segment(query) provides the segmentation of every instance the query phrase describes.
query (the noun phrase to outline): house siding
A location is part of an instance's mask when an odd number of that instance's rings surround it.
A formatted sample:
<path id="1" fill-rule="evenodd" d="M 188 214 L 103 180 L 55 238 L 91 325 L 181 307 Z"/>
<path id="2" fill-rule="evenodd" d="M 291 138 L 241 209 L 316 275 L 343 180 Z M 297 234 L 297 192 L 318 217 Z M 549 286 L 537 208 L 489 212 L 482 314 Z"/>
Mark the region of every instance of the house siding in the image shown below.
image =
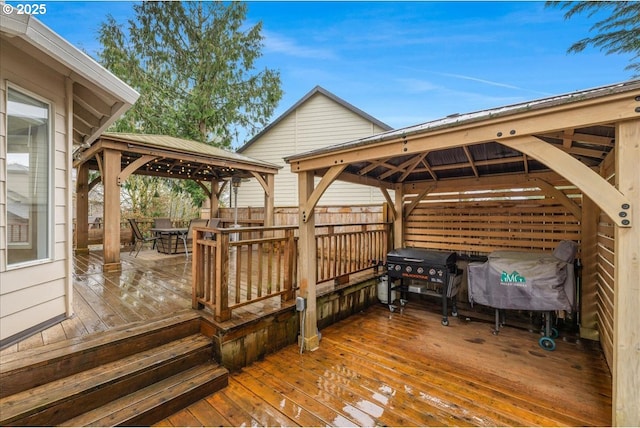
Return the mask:
<path id="1" fill-rule="evenodd" d="M 71 254 L 67 231 L 69 226 L 67 220 L 69 187 L 71 174 L 68 162 L 68 137 L 65 96 L 65 77 L 33 57 L 27 55 L 3 39 L 0 39 L 0 50 L 2 57 L 0 64 L 0 85 L 1 89 L 0 116 L 0 292 L 0 339 L 3 343 L 12 337 L 57 317 L 66 316 L 69 284 L 71 277 L 67 275 L 67 263 Z M 52 242 L 50 260 L 18 267 L 7 267 L 6 192 L 7 173 L 5 164 L 6 156 L 6 95 L 7 81 L 19 90 L 23 89 L 51 103 L 52 159 L 52 219 L 50 230 Z"/>
<path id="2" fill-rule="evenodd" d="M 242 154 L 279 165 L 283 167 L 275 177 L 274 205 L 279 207 L 298 206 L 297 174 L 291 172 L 289 165 L 284 162 L 284 157 L 376 134 L 385 131 L 381 127 L 348 109 L 321 93 L 316 93 L 288 115 L 245 150 Z M 327 190 L 320 200 L 319 205 L 329 206 L 334 205 L 343 205 L 347 202 L 351 205 L 381 203 L 385 200 L 379 189 L 336 181 Z M 238 206 L 264 206 L 264 191 L 254 179 L 242 184 L 238 192 Z"/>

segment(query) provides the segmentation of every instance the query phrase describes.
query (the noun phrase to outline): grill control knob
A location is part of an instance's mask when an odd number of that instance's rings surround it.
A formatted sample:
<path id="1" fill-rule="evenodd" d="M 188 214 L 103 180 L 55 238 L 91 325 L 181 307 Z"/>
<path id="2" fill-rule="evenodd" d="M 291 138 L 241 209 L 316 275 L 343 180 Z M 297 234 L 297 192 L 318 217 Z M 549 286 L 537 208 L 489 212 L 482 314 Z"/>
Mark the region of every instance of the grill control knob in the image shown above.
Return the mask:
<path id="1" fill-rule="evenodd" d="M 418 267 L 417 272 L 418 274 L 422 274 L 424 273 L 424 269 L 422 267 Z"/>
<path id="2" fill-rule="evenodd" d="M 406 272 L 411 273 L 412 271 L 412 267 L 410 266 L 406 266 Z"/>
<path id="3" fill-rule="evenodd" d="M 443 276 L 443 272 L 442 270 L 438 270 L 438 273 L 437 271 L 439 277 Z"/>
<path id="4" fill-rule="evenodd" d="M 395 268 L 396 271 L 400 271 L 401 267 L 400 265 L 396 265 Z"/>
<path id="5" fill-rule="evenodd" d="M 429 275 L 433 275 L 431 276 L 435 275 L 436 272 L 435 269 L 431 268 L 429 271 Z"/>

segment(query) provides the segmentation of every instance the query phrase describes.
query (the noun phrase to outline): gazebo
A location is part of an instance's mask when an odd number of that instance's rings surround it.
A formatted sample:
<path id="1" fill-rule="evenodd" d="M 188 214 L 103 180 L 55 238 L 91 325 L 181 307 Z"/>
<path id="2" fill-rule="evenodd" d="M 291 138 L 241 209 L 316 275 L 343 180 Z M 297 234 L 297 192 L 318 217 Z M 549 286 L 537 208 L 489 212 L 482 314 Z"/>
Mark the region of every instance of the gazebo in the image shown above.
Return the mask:
<path id="1" fill-rule="evenodd" d="M 104 235 L 103 242 L 104 260 L 103 271 L 120 270 L 120 187 L 130 175 L 135 174 L 180 179 L 194 180 L 205 192 L 211 203 L 211 217 L 216 217 L 220 195 L 232 178 L 254 178 L 261 184 L 265 194 L 265 226 L 273 225 L 273 210 L 274 176 L 281 167 L 202 143 L 169 136 L 128 133 L 105 133 L 91 145 L 74 154 L 74 167 L 77 168 L 76 252 L 88 252 L 88 193 L 97 183 L 102 182 L 104 189 Z M 89 170 L 99 171 L 99 176 L 89 183 Z"/>
<path id="2" fill-rule="evenodd" d="M 310 152 L 288 157 L 292 172 L 298 173 L 299 207 L 300 295 L 308 299 L 304 347 L 309 350 L 320 346 L 316 327 L 315 282 L 314 208 L 323 193 L 335 179 L 379 187 L 388 202 L 388 218 L 394 223 L 394 245 L 453 251 L 471 255 L 486 254 L 496 249 L 528 251 L 550 251 L 560 240 L 569 239 L 579 242 L 582 265 L 580 310 L 580 336 L 600 341 L 613 375 L 613 422 L 617 425 L 638 425 L 640 421 L 640 288 L 640 167 L 640 80 L 621 83 L 478 112 L 451 115 L 441 119 Z"/>

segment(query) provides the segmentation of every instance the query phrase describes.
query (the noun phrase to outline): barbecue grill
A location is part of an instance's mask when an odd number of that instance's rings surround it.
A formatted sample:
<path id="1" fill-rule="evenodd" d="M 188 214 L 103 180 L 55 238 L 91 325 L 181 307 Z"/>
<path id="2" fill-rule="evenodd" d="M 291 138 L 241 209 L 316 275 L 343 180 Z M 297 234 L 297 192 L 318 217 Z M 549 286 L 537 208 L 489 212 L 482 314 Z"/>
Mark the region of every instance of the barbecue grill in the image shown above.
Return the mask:
<path id="1" fill-rule="evenodd" d="M 447 300 L 452 299 L 452 316 L 457 316 L 456 297 L 461 280 L 461 270 L 457 269 L 456 261 L 457 257 L 456 253 L 429 250 L 417 248 L 400 248 L 390 251 L 387 255 L 388 295 L 390 298 L 392 289 L 401 292 L 401 306 L 406 300 L 406 296 L 408 292 L 439 297 L 442 299 L 442 324 L 446 326 L 449 324 L 448 319 Z M 389 300 L 389 307 L 392 312 L 396 308 Z M 395 280 L 400 280 L 398 285 L 393 284 Z"/>

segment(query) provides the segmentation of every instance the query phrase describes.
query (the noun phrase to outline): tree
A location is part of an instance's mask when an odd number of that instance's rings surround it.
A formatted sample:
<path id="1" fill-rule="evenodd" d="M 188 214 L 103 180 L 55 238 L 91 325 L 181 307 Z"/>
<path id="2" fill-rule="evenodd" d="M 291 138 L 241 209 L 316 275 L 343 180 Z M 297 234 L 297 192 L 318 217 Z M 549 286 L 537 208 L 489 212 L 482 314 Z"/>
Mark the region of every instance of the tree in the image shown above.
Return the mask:
<path id="1" fill-rule="evenodd" d="M 261 55 L 262 42 L 261 23 L 245 29 L 247 6 L 241 2 L 144 2 L 133 6 L 135 15 L 127 24 L 127 32 L 110 14 L 99 30 L 99 39 L 103 47 L 99 54 L 100 63 L 140 92 L 140 99 L 116 126 L 116 130 L 163 134 L 200 141 L 222 147 L 230 148 L 232 140 L 237 139 L 241 128 L 251 135 L 265 126 L 282 96 L 279 72 L 266 68 L 260 71 L 255 70 L 255 62 Z"/>
<path id="2" fill-rule="evenodd" d="M 600 12 L 611 11 L 610 15 L 598 21 L 591 27 L 591 31 L 598 31 L 597 35 L 579 40 L 568 49 L 569 54 L 581 52 L 589 45 L 599 48 L 609 54 L 619 53 L 624 54 L 629 53 L 633 54 L 631 62 L 625 69 L 633 70 L 636 76 L 640 75 L 640 62 L 637 61 L 640 56 L 640 3 L 636 2 L 602 1 L 549 1 L 546 6 L 560 7 L 565 10 L 565 19 L 569 19 L 575 15 L 585 13 L 591 18 Z"/>

